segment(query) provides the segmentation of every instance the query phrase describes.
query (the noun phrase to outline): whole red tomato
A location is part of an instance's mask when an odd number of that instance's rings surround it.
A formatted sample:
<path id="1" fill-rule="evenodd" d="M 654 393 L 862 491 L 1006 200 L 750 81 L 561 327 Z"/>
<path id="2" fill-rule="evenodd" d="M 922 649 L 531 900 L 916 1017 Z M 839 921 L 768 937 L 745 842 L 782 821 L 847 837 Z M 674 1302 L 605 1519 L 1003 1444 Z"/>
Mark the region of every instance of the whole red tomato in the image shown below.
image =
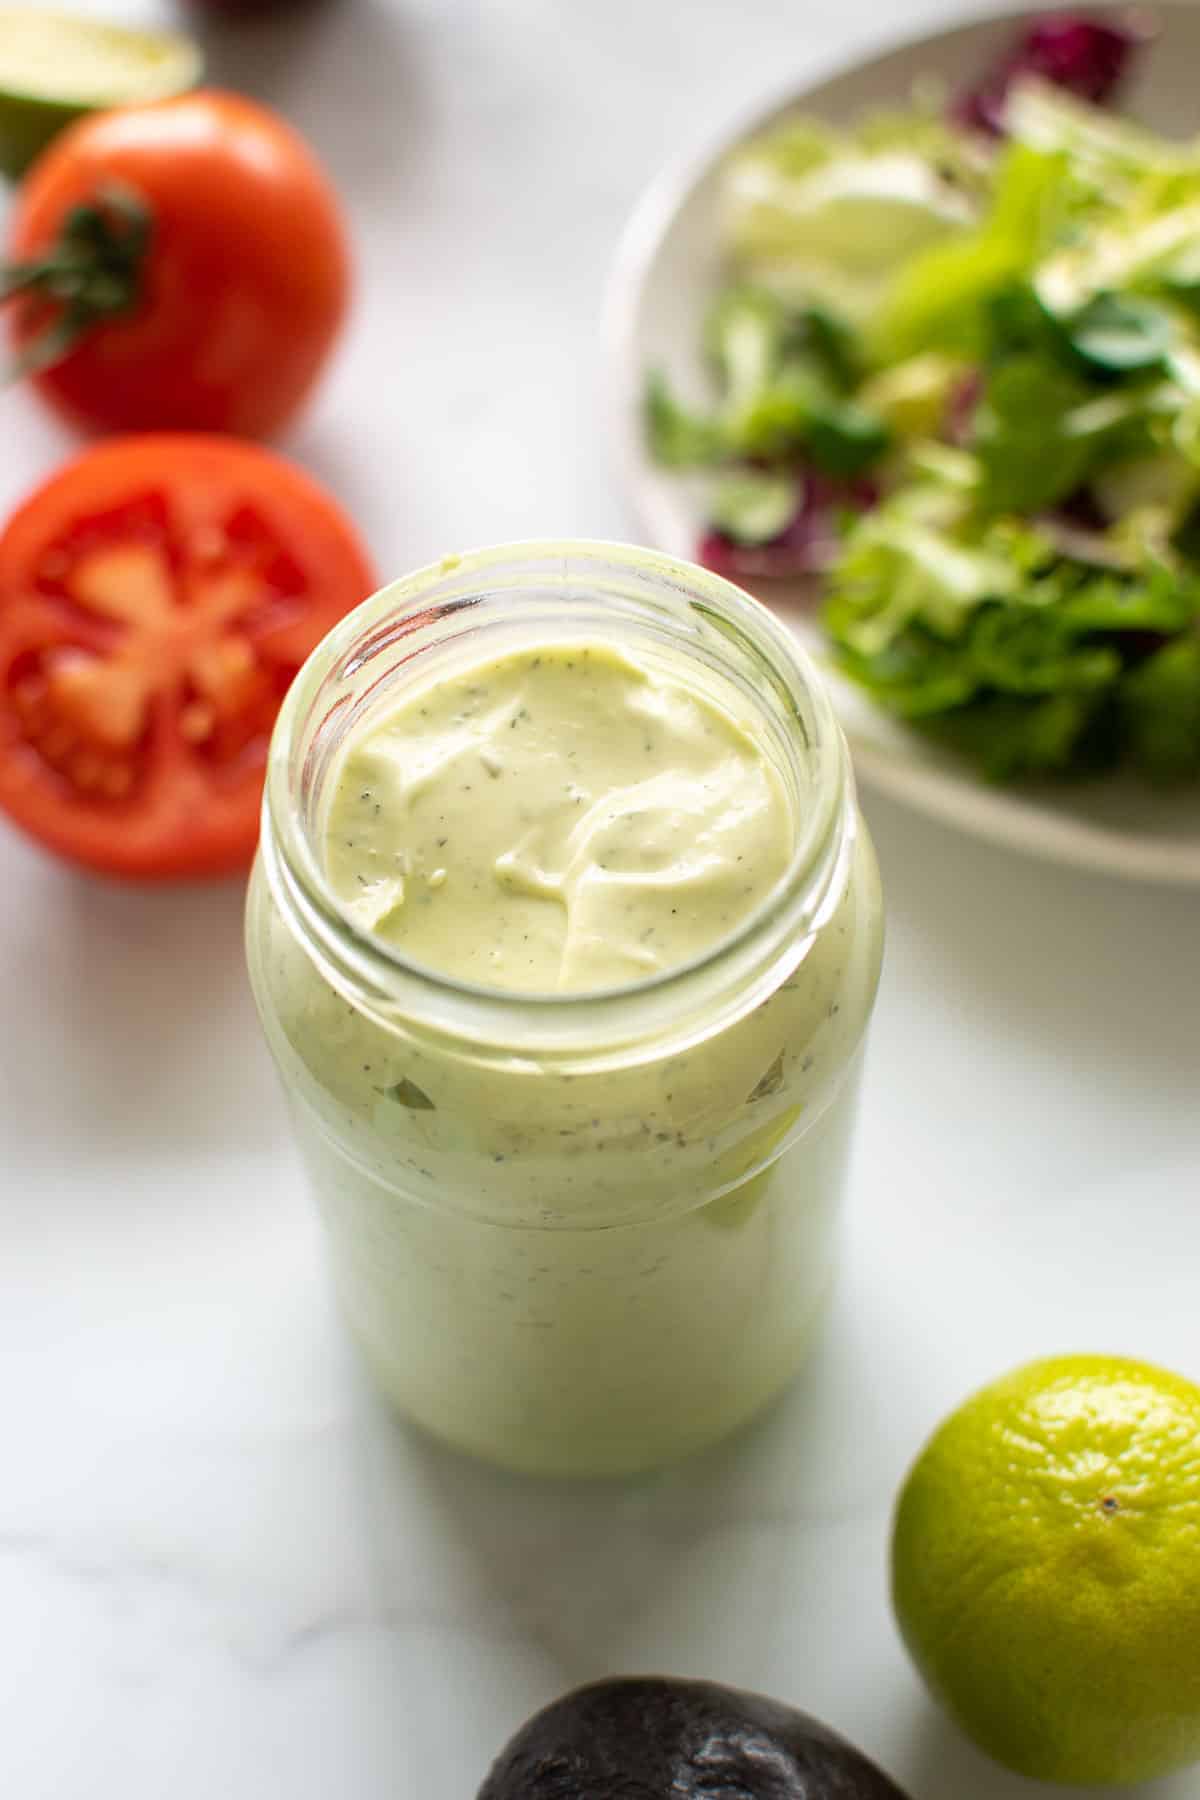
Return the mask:
<path id="1" fill-rule="evenodd" d="M 307 146 L 281 118 L 247 99 L 220 92 L 203 92 L 89 117 L 65 131 L 36 163 L 19 192 L 11 224 L 9 284 L 18 269 L 24 281 L 11 317 L 18 353 L 44 396 L 72 420 L 94 430 L 133 431 L 169 428 L 267 436 L 278 430 L 304 400 L 327 359 L 347 309 L 349 278 L 346 240 L 336 195 Z"/>

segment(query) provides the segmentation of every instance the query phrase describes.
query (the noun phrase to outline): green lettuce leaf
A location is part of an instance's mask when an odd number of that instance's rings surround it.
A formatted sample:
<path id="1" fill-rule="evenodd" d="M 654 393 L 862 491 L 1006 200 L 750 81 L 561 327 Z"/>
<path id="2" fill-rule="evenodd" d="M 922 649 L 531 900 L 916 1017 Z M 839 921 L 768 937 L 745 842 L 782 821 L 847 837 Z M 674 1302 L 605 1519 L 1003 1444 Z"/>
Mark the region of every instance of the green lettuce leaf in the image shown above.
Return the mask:
<path id="1" fill-rule="evenodd" d="M 714 489 L 709 508 L 710 524 L 735 542 L 747 545 L 763 544 L 779 536 L 795 515 L 797 507 L 797 485 L 795 477 L 789 474 L 747 469 L 725 476 Z"/>
<path id="2" fill-rule="evenodd" d="M 852 334 L 823 308 L 790 305 L 767 290 L 739 284 L 719 292 L 704 325 L 704 350 L 718 393 L 712 413 L 703 416 L 679 404 L 661 374 L 651 374 L 644 399 L 647 440 L 657 461 L 668 468 L 703 467 L 738 459 L 754 462 L 805 459 L 833 476 L 850 477 L 873 465 L 887 450 L 891 436 L 881 419 L 854 397 L 852 390 L 858 378 Z"/>
<path id="3" fill-rule="evenodd" d="M 1193 633 L 1165 645 L 1135 667 L 1124 677 L 1119 690 L 1120 717 L 1132 760 L 1145 775 L 1157 782 L 1177 781 L 1200 776 L 1200 637 Z"/>
<path id="4" fill-rule="evenodd" d="M 1054 245 L 1069 210 L 1070 169 L 1065 153 L 1043 153 L 1017 143 L 1004 153 L 998 167 L 993 205 L 982 223 L 968 234 L 909 258 L 896 274 L 869 333 L 869 359 L 878 367 L 930 350 L 972 357 L 983 355 L 987 340 L 986 308 L 991 294 L 1032 269 Z"/>

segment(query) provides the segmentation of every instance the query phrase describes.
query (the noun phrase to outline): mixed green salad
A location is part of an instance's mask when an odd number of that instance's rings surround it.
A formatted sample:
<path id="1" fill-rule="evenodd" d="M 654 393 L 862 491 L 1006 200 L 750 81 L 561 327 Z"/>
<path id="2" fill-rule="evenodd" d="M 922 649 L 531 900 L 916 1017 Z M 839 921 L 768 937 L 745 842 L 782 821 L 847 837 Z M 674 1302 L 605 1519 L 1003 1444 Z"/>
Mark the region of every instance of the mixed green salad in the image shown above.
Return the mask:
<path id="1" fill-rule="evenodd" d="M 724 173 L 724 227 L 729 277 L 707 316 L 703 346 L 713 402 L 691 407 L 658 372 L 646 383 L 646 429 L 654 457 L 669 468 L 709 470 L 708 521 L 700 558 L 737 579 L 822 575 L 822 618 L 839 666 L 890 711 L 962 749 L 994 780 L 1130 766 L 1157 782 L 1200 777 L 1200 143 L 1172 143 L 1101 108 L 1136 44 L 1111 23 L 1054 15 L 1019 42 L 1004 65 L 951 107 L 929 98 L 848 131 L 792 119 L 738 150 Z"/>

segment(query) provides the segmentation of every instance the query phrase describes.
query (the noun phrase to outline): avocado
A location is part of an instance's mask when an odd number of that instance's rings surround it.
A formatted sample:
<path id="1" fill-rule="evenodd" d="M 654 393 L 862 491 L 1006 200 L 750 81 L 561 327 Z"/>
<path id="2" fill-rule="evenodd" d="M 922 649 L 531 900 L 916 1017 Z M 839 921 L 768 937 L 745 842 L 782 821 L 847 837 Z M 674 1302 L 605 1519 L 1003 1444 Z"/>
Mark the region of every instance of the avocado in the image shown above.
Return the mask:
<path id="1" fill-rule="evenodd" d="M 899 1788 L 852 1745 L 808 1715 L 767 1697 L 702 1681 L 654 1677 L 608 1679 L 570 1692 L 530 1719 L 500 1752 L 476 1800 L 751 1800 L 907 1800 Z"/>

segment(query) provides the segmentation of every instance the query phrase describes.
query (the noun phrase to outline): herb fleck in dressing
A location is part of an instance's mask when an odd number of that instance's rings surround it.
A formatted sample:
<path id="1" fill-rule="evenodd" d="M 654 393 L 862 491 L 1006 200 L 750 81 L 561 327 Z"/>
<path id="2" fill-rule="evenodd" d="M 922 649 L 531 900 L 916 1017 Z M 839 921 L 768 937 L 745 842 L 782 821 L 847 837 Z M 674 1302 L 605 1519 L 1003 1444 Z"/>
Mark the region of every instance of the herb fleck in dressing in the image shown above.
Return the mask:
<path id="1" fill-rule="evenodd" d="M 604 646 L 561 646 L 511 655 L 427 687 L 363 731 L 344 756 L 326 820 L 325 862 L 332 885 L 357 923 L 430 966 L 483 984 L 520 991 L 581 992 L 630 982 L 678 965 L 720 942 L 761 902 L 785 871 L 796 840 L 791 805 L 776 771 L 743 725 L 708 699 Z"/>

